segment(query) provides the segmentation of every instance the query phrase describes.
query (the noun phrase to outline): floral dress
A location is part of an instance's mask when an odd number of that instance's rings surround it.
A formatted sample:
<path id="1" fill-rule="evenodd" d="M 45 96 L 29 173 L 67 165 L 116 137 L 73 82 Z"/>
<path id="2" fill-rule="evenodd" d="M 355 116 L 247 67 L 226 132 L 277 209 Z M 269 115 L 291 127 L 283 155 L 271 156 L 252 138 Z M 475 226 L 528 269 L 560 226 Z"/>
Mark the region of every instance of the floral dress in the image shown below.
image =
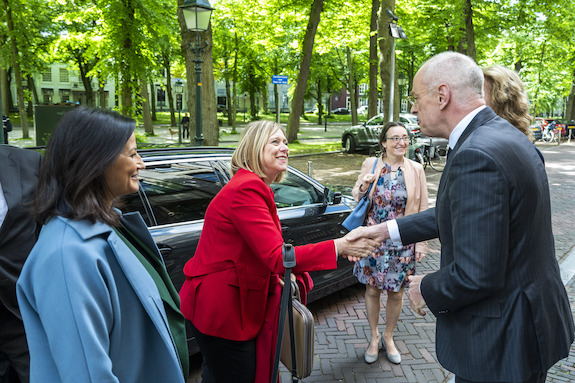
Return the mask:
<path id="1" fill-rule="evenodd" d="M 415 245 L 397 246 L 388 239 L 369 256 L 355 263 L 354 274 L 361 283 L 370 285 L 382 290 L 398 292 L 407 283 L 407 276 L 415 274 L 415 260 L 414 253 Z M 373 195 L 372 205 L 367 217 L 367 227 L 404 216 L 407 199 L 407 192 L 403 172 L 400 166 L 393 179 L 390 164 L 385 164 L 380 177 L 374 186 L 376 189 Z"/>

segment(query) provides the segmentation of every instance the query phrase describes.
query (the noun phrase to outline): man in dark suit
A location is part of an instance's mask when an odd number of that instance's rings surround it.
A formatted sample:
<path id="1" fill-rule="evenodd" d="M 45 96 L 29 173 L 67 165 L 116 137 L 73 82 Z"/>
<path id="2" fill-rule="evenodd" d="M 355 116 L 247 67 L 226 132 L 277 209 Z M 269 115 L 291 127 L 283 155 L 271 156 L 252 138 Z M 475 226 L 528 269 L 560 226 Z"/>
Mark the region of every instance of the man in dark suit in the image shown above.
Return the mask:
<path id="1" fill-rule="evenodd" d="M 0 355 L 9 362 L 13 371 L 8 371 L 4 377 L 0 377 L 0 382 L 29 382 L 29 356 L 23 324 L 18 307 L 15 288 L 17 280 L 23 265 L 36 240 L 37 225 L 30 211 L 30 205 L 36 186 L 41 159 L 41 155 L 36 152 L 0 144 L 0 297 Z"/>
<path id="2" fill-rule="evenodd" d="M 413 309 L 424 316 L 423 306 L 427 305 L 437 318 L 436 339 L 437 356 L 443 366 L 456 374 L 456 382 L 545 382 L 547 371 L 556 361 L 568 356 L 575 330 L 567 295 L 561 280 L 555 253 L 551 222 L 549 187 L 544 166 L 533 145 L 522 133 L 485 106 L 482 71 L 469 57 L 453 52 L 445 52 L 434 57 L 424 64 L 414 77 L 412 97 L 414 102 L 411 112 L 417 115 L 422 132 L 429 136 L 449 138 L 450 153 L 440 182 L 435 208 L 367 228 L 360 228 L 357 235 L 367 235 L 380 240 L 387 238 L 406 244 L 439 237 L 441 244 L 441 269 L 433 273 L 410 277 L 409 295 Z"/>

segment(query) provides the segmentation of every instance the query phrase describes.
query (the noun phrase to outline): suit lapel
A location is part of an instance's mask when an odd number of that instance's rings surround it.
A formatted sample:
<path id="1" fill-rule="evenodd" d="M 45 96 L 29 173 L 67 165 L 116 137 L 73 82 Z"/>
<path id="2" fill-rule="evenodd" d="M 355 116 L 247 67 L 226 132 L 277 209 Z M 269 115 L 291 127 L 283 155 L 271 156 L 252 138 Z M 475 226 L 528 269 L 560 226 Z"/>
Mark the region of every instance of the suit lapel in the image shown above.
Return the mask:
<path id="1" fill-rule="evenodd" d="M 451 164 L 455 157 L 457 152 L 467 139 L 474 131 L 484 124 L 489 120 L 495 117 L 496 115 L 490 107 L 486 107 L 477 114 L 466 128 L 461 136 L 458 141 L 455 147 L 450 154 L 443 172 L 441 177 L 437 195 L 437 201 L 439 202 L 442 194 L 446 186 L 448 176 Z"/>
<path id="2" fill-rule="evenodd" d="M 10 212 L 14 207 L 20 205 L 22 202 L 22 185 L 21 181 L 20 168 L 17 161 L 9 153 L 0 155 L 1 162 L 8 165 L 0 170 L 0 182 L 2 186 L 4 196 L 7 205 L 8 211 L 1 229 L 0 230 L 0 236 L 3 231 L 10 227 L 12 223 L 12 218 Z"/>

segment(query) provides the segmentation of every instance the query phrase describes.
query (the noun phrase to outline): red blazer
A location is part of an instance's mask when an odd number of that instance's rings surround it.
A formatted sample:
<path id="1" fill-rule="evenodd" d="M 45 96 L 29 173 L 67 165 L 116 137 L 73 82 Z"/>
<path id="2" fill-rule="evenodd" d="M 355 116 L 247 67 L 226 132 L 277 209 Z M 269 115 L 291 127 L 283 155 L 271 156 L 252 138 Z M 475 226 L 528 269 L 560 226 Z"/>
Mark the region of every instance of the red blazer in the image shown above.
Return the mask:
<path id="1" fill-rule="evenodd" d="M 272 190 L 254 173 L 240 169 L 211 202 L 206 212 L 203 230 L 195 255 L 184 267 L 186 279 L 180 292 L 182 313 L 204 334 L 237 341 L 243 341 L 255 338 L 261 330 L 265 317 L 277 312 L 278 307 L 268 307 L 268 296 L 277 294 L 280 287 L 277 283 L 279 274 L 284 272 L 282 257 L 283 239 Z M 337 268 L 337 259 L 334 242 L 327 241 L 319 243 L 295 247 L 297 265 L 293 271 L 297 273 Z M 277 300 L 272 300 L 271 305 L 277 305 Z"/>

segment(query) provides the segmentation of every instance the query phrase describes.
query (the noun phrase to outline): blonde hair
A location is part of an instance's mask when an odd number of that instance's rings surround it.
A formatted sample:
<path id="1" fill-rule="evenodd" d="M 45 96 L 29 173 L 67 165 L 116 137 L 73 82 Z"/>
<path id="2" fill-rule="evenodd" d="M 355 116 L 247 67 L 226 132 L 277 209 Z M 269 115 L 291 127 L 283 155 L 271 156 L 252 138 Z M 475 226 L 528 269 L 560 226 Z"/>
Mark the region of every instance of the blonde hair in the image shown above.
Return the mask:
<path id="1" fill-rule="evenodd" d="M 529 100 L 522 82 L 517 73 L 507 68 L 500 66 L 491 66 L 482 68 L 486 82 L 486 86 L 489 90 L 489 99 L 486 100 L 487 105 L 491 107 L 495 113 L 506 120 L 527 136 L 532 142 L 533 136 L 530 126 L 532 121 L 532 117 L 529 113 Z"/>
<path id="2" fill-rule="evenodd" d="M 266 177 L 263 169 L 262 158 L 264 148 L 270 136 L 279 130 L 284 131 L 276 122 L 265 120 L 260 120 L 248 124 L 241 137 L 238 145 L 231 159 L 231 170 L 233 176 L 239 169 L 243 169 L 251 171 L 263 179 Z M 285 172 L 281 172 L 272 182 L 279 182 L 285 177 Z"/>

